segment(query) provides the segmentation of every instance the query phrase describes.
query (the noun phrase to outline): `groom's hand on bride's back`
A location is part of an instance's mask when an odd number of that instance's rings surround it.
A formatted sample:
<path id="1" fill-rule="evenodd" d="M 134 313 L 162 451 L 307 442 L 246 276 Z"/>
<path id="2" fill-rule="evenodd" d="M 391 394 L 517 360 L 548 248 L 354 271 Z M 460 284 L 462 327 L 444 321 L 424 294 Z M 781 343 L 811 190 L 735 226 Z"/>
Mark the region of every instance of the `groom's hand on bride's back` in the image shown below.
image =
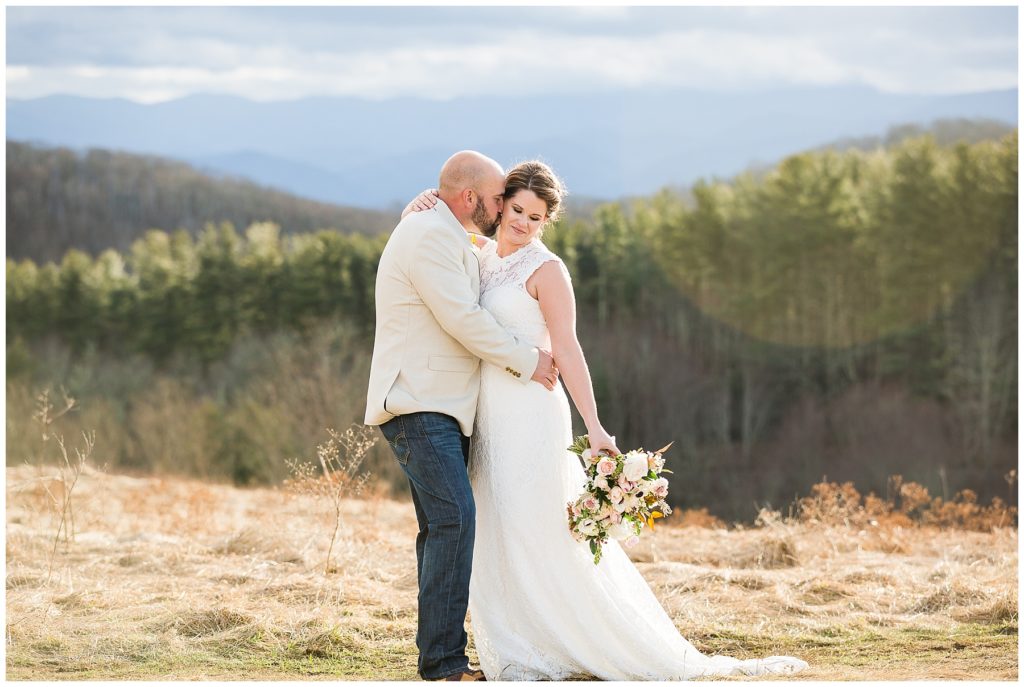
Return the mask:
<path id="1" fill-rule="evenodd" d="M 554 361 L 550 353 L 542 349 L 539 349 L 538 363 L 531 379 L 541 384 L 549 390 L 553 390 L 558 377 L 558 371 L 554 364 Z"/>

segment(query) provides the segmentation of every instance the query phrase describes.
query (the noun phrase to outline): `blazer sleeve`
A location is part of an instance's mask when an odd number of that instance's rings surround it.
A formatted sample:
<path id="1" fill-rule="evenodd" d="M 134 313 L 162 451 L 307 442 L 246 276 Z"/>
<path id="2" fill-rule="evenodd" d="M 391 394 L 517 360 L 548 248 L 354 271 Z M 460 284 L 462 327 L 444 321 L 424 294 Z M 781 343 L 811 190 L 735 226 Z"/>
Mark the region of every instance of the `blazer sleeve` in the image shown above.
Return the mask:
<path id="1" fill-rule="evenodd" d="M 443 329 L 477 357 L 520 373 L 516 376 L 522 383 L 529 383 L 538 361 L 538 349 L 519 342 L 500 325 L 489 312 L 479 306 L 477 297 L 457 246 L 453 245 L 451 230 L 441 225 L 431 225 L 423 229 L 411 258 L 408 274 L 411 283 Z"/>

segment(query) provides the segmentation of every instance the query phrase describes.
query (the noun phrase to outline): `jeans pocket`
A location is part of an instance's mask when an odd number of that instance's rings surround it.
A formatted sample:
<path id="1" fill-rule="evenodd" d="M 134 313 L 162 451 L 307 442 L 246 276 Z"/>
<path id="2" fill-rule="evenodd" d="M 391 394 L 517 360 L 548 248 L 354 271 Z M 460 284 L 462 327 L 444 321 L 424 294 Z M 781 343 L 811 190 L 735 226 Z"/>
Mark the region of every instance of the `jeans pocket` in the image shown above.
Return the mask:
<path id="1" fill-rule="evenodd" d="M 396 435 L 393 439 L 388 439 L 389 444 L 398 461 L 402 466 L 407 465 L 410 453 L 410 448 L 405 435 L 404 429 Z"/>

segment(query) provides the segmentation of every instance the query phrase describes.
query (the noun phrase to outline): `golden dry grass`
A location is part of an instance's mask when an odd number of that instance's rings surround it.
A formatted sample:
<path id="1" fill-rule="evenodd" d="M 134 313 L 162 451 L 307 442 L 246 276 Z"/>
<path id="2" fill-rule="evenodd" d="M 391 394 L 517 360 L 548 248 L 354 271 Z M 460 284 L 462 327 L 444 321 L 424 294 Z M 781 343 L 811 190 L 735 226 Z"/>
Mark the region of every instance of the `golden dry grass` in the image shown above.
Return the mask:
<path id="1" fill-rule="evenodd" d="M 137 478 L 86 471 L 75 489 L 77 540 L 59 549 L 52 579 L 46 577 L 55 526 L 37 470 L 21 467 L 7 469 L 7 678 L 16 680 L 99 679 L 415 679 L 416 576 L 413 543 L 416 525 L 411 503 L 374 496 L 344 502 L 347 531 L 335 546 L 332 573 L 323 572 L 333 514 L 329 504 L 276 489 L 242 489 L 177 479 Z M 1009 680 L 1017 679 L 1017 531 L 1007 528 L 989 532 L 801 523 L 764 514 L 759 527 L 726 529 L 709 517 L 689 518 L 708 527 L 663 525 L 632 551 L 632 556 L 682 633 L 704 651 L 746 657 L 783 653 L 806 658 L 812 666 L 798 680 L 905 680 L 936 679 Z"/>

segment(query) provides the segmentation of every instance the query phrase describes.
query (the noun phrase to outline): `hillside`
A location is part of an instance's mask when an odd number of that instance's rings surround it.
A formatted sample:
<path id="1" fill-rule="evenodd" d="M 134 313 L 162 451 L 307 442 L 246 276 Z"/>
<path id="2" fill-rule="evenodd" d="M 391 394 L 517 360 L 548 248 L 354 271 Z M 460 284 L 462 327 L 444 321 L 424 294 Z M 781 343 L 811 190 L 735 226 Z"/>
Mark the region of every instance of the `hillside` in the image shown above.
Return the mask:
<path id="1" fill-rule="evenodd" d="M 7 257 L 18 259 L 28 258 L 38 262 L 57 261 L 71 247 L 95 254 L 110 247 L 123 252 L 150 227 L 171 231 L 181 228 L 195 234 L 208 223 L 230 222 L 240 229 L 254 222 L 271 221 L 280 225 L 283 233 L 301 233 L 330 227 L 345 232 L 377 233 L 394 227 L 398 213 L 344 207 L 308 200 L 244 180 L 207 175 L 186 164 L 162 158 L 101 150 L 90 150 L 83 154 L 64 148 L 47 148 L 7 141 Z"/>

